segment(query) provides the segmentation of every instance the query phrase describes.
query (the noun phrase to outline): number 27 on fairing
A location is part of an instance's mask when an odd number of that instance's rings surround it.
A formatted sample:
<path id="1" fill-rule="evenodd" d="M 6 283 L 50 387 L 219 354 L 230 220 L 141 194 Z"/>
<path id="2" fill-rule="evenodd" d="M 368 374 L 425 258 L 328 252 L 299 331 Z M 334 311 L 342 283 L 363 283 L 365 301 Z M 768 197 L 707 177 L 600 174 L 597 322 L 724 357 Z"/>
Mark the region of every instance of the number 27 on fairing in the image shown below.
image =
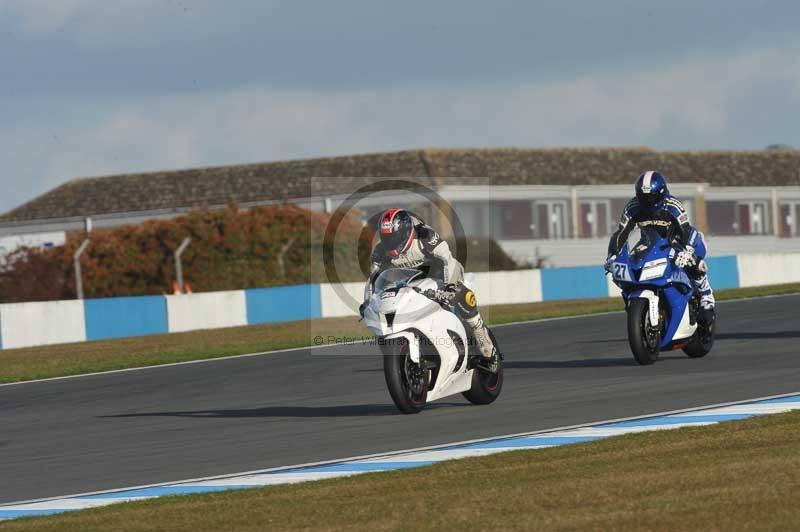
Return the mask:
<path id="1" fill-rule="evenodd" d="M 613 275 L 614 279 L 626 281 L 630 281 L 631 278 L 628 272 L 627 265 L 620 263 L 613 263 Z"/>

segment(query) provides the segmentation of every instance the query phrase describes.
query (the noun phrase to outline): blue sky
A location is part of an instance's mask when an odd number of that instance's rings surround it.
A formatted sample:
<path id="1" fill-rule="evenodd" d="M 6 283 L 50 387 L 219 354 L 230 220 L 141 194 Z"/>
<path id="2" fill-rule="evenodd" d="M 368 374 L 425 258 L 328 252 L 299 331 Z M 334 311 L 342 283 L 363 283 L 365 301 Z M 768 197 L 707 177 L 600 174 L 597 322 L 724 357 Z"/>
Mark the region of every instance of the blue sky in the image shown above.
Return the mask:
<path id="1" fill-rule="evenodd" d="M 365 1 L 63 0 L 0 0 L 0 187 L 0 211 L 7 210 L 73 177 L 422 147 L 502 146 L 649 146 L 659 149 L 757 149 L 778 142 L 800 146 L 800 31 L 800 3 L 785 1 L 709 1 L 705 2 L 587 1 Z"/>

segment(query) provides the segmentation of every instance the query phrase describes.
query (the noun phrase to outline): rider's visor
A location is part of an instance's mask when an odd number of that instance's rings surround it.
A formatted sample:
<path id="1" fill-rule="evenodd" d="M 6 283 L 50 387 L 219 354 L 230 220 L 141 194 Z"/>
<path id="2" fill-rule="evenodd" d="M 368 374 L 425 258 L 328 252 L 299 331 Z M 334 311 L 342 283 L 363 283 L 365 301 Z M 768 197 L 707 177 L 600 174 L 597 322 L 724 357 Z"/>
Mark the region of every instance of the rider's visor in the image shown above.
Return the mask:
<path id="1" fill-rule="evenodd" d="M 395 254 L 405 251 L 413 235 L 413 229 L 406 232 L 398 231 L 386 234 L 381 233 L 381 241 L 386 250 Z"/>
<path id="2" fill-rule="evenodd" d="M 657 203 L 658 199 L 658 195 L 653 193 L 654 194 L 638 194 L 637 197 L 638 200 L 641 205 L 647 208 L 653 207 Z"/>
<path id="3" fill-rule="evenodd" d="M 395 233 L 385 235 L 381 235 L 381 240 L 386 249 L 390 251 L 397 251 L 403 246 L 404 242 L 402 236 L 395 232 Z"/>

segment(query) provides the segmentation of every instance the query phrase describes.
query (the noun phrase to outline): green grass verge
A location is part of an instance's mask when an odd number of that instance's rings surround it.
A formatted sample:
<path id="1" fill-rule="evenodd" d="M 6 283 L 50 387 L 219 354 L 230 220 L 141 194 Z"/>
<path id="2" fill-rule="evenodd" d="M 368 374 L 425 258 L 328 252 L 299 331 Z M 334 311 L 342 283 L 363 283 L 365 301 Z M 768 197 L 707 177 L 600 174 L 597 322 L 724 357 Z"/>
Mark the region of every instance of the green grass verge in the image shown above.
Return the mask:
<path id="1" fill-rule="evenodd" d="M 0 382 L 12 382 L 187 361 L 313 345 L 316 335 L 358 338 L 367 337 L 366 329 L 354 318 L 328 318 L 318 320 L 187 332 L 152 336 L 6 350 L 0 351 Z M 622 310 L 622 301 L 617 298 L 585 299 L 484 307 L 482 311 L 488 323 L 494 324 Z M 800 293 L 800 284 L 781 285 L 718 291 L 718 300 L 795 293 Z"/>
<path id="2" fill-rule="evenodd" d="M 124 504 L 50 517 L 29 518 L 0 524 L 2 531 L 156 531 L 357 530 L 667 530 L 696 531 L 719 530 L 800 530 L 800 511 L 793 496 L 800 491 L 800 411 L 700 427 L 633 434 L 589 443 L 538 450 L 514 451 L 495 455 L 440 463 L 426 468 L 214 494 L 173 497 Z"/>

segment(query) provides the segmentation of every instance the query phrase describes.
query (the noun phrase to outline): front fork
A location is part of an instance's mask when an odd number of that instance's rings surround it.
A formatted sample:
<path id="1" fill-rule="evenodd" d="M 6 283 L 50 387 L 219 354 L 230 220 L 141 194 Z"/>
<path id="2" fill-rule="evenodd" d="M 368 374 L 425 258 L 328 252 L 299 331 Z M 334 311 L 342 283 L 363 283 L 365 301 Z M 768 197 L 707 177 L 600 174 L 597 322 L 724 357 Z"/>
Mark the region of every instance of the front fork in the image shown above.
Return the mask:
<path id="1" fill-rule="evenodd" d="M 624 298 L 626 310 L 629 304 L 631 298 L 640 298 L 648 300 L 649 308 L 648 313 L 650 325 L 653 327 L 658 327 L 660 322 L 660 299 L 659 295 L 651 290 L 639 290 L 641 291 L 636 291 L 630 294 L 623 292 L 623 297 Z"/>
<path id="2" fill-rule="evenodd" d="M 396 342 L 401 340 L 401 339 L 408 343 L 409 350 L 409 357 L 415 364 L 419 364 L 421 359 L 420 352 L 420 341 L 417 335 L 409 331 L 405 331 L 403 332 L 391 334 L 383 337 L 383 342 Z"/>

